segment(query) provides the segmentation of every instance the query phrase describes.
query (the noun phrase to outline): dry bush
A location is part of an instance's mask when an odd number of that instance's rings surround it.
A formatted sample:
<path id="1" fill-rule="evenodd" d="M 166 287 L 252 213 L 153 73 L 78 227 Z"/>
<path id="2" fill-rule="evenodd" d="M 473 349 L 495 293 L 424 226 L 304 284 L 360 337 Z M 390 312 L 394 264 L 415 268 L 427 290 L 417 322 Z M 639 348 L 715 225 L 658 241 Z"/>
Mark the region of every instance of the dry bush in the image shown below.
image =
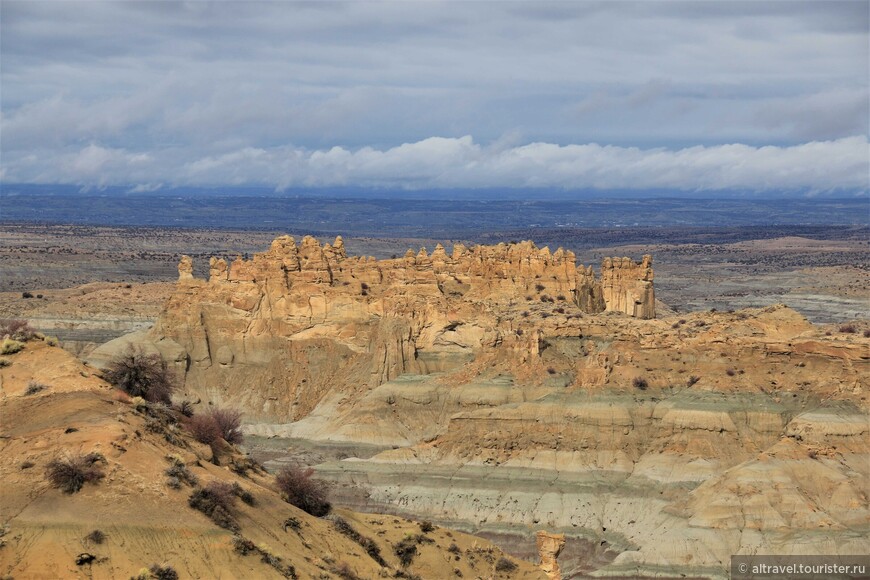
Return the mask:
<path id="1" fill-rule="evenodd" d="M 856 328 L 854 325 L 850 324 L 844 324 L 839 327 L 839 332 L 852 334 L 856 333 Z"/>
<path id="2" fill-rule="evenodd" d="M 635 377 L 632 382 L 632 385 L 637 389 L 643 391 L 647 389 L 649 385 L 646 379 L 642 377 Z"/>
<path id="3" fill-rule="evenodd" d="M 14 354 L 20 351 L 24 348 L 24 343 L 7 337 L 5 337 L 0 344 L 0 354 L 5 355 Z"/>
<path id="4" fill-rule="evenodd" d="M 231 409 L 216 408 L 206 413 L 192 416 L 187 422 L 187 426 L 196 440 L 207 445 L 212 445 L 220 439 L 232 444 L 240 444 L 243 440 L 243 435 L 241 431 L 241 412 Z"/>
<path id="5" fill-rule="evenodd" d="M 313 469 L 304 469 L 295 466 L 283 468 L 276 476 L 276 484 L 285 501 L 313 516 L 322 517 L 328 514 L 331 509 L 331 505 L 327 498 L 328 484 L 321 480 L 312 477 Z"/>
<path id="6" fill-rule="evenodd" d="M 418 523 L 421 530 L 424 534 L 429 533 L 435 530 L 435 527 L 430 521 L 426 520 Z"/>
<path id="7" fill-rule="evenodd" d="M 210 482 L 203 488 L 195 488 L 188 501 L 189 506 L 205 514 L 215 523 L 221 527 L 234 531 L 238 531 L 238 525 L 231 513 L 236 500 L 236 495 L 233 490 L 233 486 L 227 483 L 215 480 Z"/>
<path id="8" fill-rule="evenodd" d="M 692 375 L 687 379 L 686 386 L 689 387 L 693 386 L 695 384 L 699 381 L 700 381 L 700 377 L 698 376 Z"/>
<path id="9" fill-rule="evenodd" d="M 243 436 L 240 429 L 242 412 L 232 409 L 226 409 L 217 408 L 208 413 L 217 426 L 221 437 L 227 442 L 233 444 L 238 444 L 243 442 Z"/>
<path id="10" fill-rule="evenodd" d="M 29 381 L 26 389 L 24 393 L 25 396 L 33 395 L 42 391 L 50 387 L 47 385 L 32 380 Z"/>
<path id="11" fill-rule="evenodd" d="M 169 479 L 168 483 L 174 479 L 179 483 L 178 487 L 170 483 L 170 486 L 177 489 L 180 488 L 180 483 L 183 482 L 191 486 L 197 486 L 199 483 L 197 476 L 191 472 L 180 458 L 173 456 L 168 456 L 167 459 L 172 464 L 164 472 Z"/>
<path id="12" fill-rule="evenodd" d="M 394 546 L 394 553 L 399 559 L 403 567 L 409 566 L 418 553 L 417 546 L 418 543 L 416 538 L 412 536 L 407 536 Z"/>
<path id="13" fill-rule="evenodd" d="M 342 562 L 335 566 L 331 568 L 331 572 L 343 580 L 362 580 L 352 569 L 347 562 Z"/>
<path id="14" fill-rule="evenodd" d="M 730 368 L 729 368 L 725 370 L 727 376 L 731 377 L 735 376 L 736 373 L 734 369 Z"/>
<path id="15" fill-rule="evenodd" d="M 106 381 L 134 397 L 138 396 L 150 402 L 171 403 L 171 396 L 175 388 L 173 381 L 174 377 L 165 360 L 157 354 L 146 355 L 140 350 L 136 350 L 131 347 L 123 354 L 110 361 L 103 373 L 103 377 Z"/>
<path id="16" fill-rule="evenodd" d="M 69 494 L 79 492 L 86 482 L 95 482 L 103 478 L 104 474 L 101 467 L 96 464 L 106 461 L 100 453 L 91 453 L 86 455 L 75 455 L 53 460 L 47 464 L 46 477 L 52 485 Z"/>
<path id="17" fill-rule="evenodd" d="M 15 341 L 26 342 L 30 340 L 36 336 L 36 330 L 29 325 L 28 321 L 15 319 L 16 320 L 5 320 L 0 323 L 0 336 L 7 337 Z"/>
<path id="18" fill-rule="evenodd" d="M 100 530 L 97 529 L 92 531 L 84 537 L 84 540 L 90 543 L 97 544 L 102 544 L 106 538 L 106 534 Z"/>
<path id="19" fill-rule="evenodd" d="M 335 529 L 361 546 L 372 559 L 382 567 L 387 567 L 387 564 L 383 558 L 379 546 L 372 539 L 362 535 L 348 523 L 345 519 L 338 516 L 333 516 L 332 519 Z"/>
<path id="20" fill-rule="evenodd" d="M 495 571 L 500 572 L 509 573 L 514 571 L 518 568 L 517 564 L 510 560 L 505 557 L 500 557 L 495 566 Z"/>
<path id="21" fill-rule="evenodd" d="M 149 571 L 155 580 L 178 580 L 179 576 L 177 572 L 170 566 L 162 566 L 155 564 L 149 568 Z"/>
<path id="22" fill-rule="evenodd" d="M 215 421 L 208 415 L 195 415 L 186 422 L 187 428 L 196 440 L 207 445 L 212 445 L 218 441 L 221 437 L 219 428 Z"/>

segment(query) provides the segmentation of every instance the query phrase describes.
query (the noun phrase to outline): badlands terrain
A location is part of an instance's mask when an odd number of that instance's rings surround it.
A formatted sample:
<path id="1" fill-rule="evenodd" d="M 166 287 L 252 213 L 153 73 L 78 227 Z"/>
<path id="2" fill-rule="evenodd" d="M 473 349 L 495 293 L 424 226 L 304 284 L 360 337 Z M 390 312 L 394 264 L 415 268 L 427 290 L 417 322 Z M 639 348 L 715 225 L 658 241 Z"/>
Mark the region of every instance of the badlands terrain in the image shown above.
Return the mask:
<path id="1" fill-rule="evenodd" d="M 86 368 L 59 349 L 38 344 L 14 355 L 3 373 L 4 416 L 19 418 L 2 426 L 8 452 L 40 466 L 71 437 L 82 451 L 100 449 L 114 471 L 134 474 L 88 487 L 71 499 L 46 488 L 40 473 L 5 465 L 2 479 L 19 485 L 8 537 L 23 534 L 0 552 L 9 574 L 25 565 L 24 552 L 60 502 L 67 507 L 90 494 L 130 492 L 129 481 L 145 482 L 166 463 L 162 439 L 144 434 L 147 457 L 105 452 L 145 419 L 94 376 L 97 369 L 132 345 L 168 359 L 182 384 L 177 398 L 194 402 L 198 412 L 215 405 L 243 410 L 248 451 L 273 471 L 288 462 L 304 462 L 333 483 L 332 497 L 367 537 L 377 535 L 375 520 L 397 526 L 396 539 L 415 525 L 398 516 L 422 519 L 485 536 L 513 554 L 538 562 L 537 531 L 566 535 L 557 573 L 549 562 L 549 577 L 613 576 L 726 577 L 730 555 L 739 553 L 864 554 L 870 549 L 868 410 L 867 250 L 863 240 L 785 237 L 722 243 L 636 244 L 570 251 L 521 242 L 484 246 L 419 240 L 415 250 L 397 248 L 408 240 L 347 240 L 347 244 L 385 259 L 351 255 L 342 239 L 316 240 L 229 232 L 212 259 L 207 255 L 216 234 L 192 235 L 189 251 L 159 250 L 175 233 L 138 237 L 87 255 L 97 277 L 66 255 L 62 226 L 6 228 L 3 267 L 43 277 L 3 293 L 3 317 L 26 318 L 89 362 Z M 243 531 L 269 542 L 298 568 L 330 575 L 324 553 L 344 553 L 343 548 L 295 545 L 258 519 Z M 117 530 L 131 547 L 114 573 L 162 561 L 160 551 L 175 533 L 140 514 L 148 531 Z M 204 545 L 204 527 L 181 534 L 198 545 L 178 549 L 192 574 L 209 575 L 195 552 L 205 545 L 231 552 L 229 533 Z M 64 556 L 50 559 L 75 570 L 72 542 L 88 533 L 82 509 L 69 508 Z M 31 376 L 71 387 L 33 397 L 21 394 Z M 416 572 L 425 578 L 452 577 L 435 559 Z M 265 473 L 240 482 L 271 498 Z M 30 408 L 42 400 L 59 406 L 54 421 Z M 95 430 L 61 434 L 77 416 Z M 202 460 L 202 478 L 232 476 Z M 118 230 L 94 228 L 90 240 L 117 239 Z M 152 496 L 171 503 L 174 493 L 153 485 Z M 467 576 L 491 577 L 491 569 L 460 570 Z M 175 262 L 172 282 L 166 280 L 166 262 Z M 793 308 L 776 302 L 800 296 Z M 523 563 L 516 574 L 539 573 Z M 348 565 L 371 566 L 363 555 Z M 50 354 L 60 366 L 39 362 Z"/>

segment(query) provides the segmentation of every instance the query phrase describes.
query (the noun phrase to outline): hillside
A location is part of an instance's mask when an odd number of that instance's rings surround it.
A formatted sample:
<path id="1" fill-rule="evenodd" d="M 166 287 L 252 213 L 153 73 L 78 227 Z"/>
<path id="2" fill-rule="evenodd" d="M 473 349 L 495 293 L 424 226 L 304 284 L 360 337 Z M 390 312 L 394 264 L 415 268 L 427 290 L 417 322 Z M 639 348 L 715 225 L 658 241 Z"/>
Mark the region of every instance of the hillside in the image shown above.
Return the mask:
<path id="1" fill-rule="evenodd" d="M 181 578 L 290 578 L 461 577 L 541 578 L 544 574 L 531 564 L 519 561 L 511 572 L 495 571 L 503 556 L 499 549 L 479 538 L 441 528 L 429 529 L 403 518 L 356 514 L 340 508 L 326 518 L 316 518 L 284 502 L 275 489 L 274 478 L 228 445 L 221 449 L 215 465 L 211 448 L 195 442 L 175 421 L 173 413 L 158 405 L 133 402 L 63 350 L 34 339 L 18 353 L 6 355 L 0 373 L 0 413 L 2 417 L 0 478 L 3 482 L 0 574 L 16 578 L 129 578 L 154 565 L 175 570 Z M 241 486 L 240 499 L 229 510 L 228 530 L 188 504 L 197 487 L 183 480 L 174 490 L 165 471 L 175 466 L 205 489 L 211 481 Z M 71 495 L 53 487 L 46 479 L 46 467 L 52 460 L 76 457 L 80 453 L 90 457 L 86 462 L 104 475 Z M 338 530 L 343 526 L 372 541 L 385 563 L 381 566 L 364 546 Z M 407 568 L 401 564 L 393 549 L 409 536 L 416 554 Z"/>

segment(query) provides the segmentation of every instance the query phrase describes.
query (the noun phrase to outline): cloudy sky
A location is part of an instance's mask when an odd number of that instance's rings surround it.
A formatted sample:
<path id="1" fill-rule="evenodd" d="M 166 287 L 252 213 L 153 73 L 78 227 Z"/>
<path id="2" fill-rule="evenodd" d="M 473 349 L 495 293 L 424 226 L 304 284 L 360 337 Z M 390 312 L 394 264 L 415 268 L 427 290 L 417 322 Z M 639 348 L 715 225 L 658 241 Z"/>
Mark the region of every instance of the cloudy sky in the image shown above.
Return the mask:
<path id="1" fill-rule="evenodd" d="M 711 191 L 726 190 L 854 193 L 868 190 L 868 25 L 868 2 L 711 1 L 691 2 L 289 2 L 62 2 L 1 0 L 0 5 L 0 66 L 2 100 L 0 176 L 4 182 L 68 183 L 86 186 L 121 185 L 143 191 L 178 185 L 264 185 L 275 188 L 365 186 L 396 189 L 490 187 Z"/>

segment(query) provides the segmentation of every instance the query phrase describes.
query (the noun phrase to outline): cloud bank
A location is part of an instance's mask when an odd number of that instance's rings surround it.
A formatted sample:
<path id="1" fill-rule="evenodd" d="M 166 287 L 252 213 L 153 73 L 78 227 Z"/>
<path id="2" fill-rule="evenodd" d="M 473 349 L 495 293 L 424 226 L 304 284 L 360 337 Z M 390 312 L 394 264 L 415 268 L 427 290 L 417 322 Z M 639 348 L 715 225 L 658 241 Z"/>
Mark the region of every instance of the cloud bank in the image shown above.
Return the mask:
<path id="1" fill-rule="evenodd" d="M 95 185 L 130 184 L 135 192 L 150 191 L 165 183 L 177 185 L 266 185 L 277 189 L 352 186 L 394 189 L 506 188 L 611 189 L 703 191 L 724 190 L 826 192 L 866 190 L 870 161 L 870 147 L 865 136 L 781 147 L 734 144 L 689 147 L 680 149 L 604 146 L 596 144 L 560 145 L 542 142 L 510 146 L 498 142 L 484 147 L 466 135 L 460 138 L 434 137 L 385 149 L 367 147 L 351 150 L 338 146 L 317 151 L 287 146 L 268 148 L 245 147 L 229 152 L 184 161 L 186 156 L 172 149 L 155 152 L 135 152 L 93 144 L 49 158 L 31 155 L 6 164 L 6 181 Z"/>
<path id="2" fill-rule="evenodd" d="M 866 148 L 870 118 L 870 5 L 864 0 L 737 2 L 730 0 L 526 2 L 245 2 L 241 1 L 49 2 L 3 0 L 0 4 L 0 169 L 4 181 L 69 182 L 90 185 L 129 184 L 147 189 L 160 184 L 265 184 L 277 187 L 355 185 L 402 187 L 671 187 L 689 190 L 791 188 L 798 190 L 867 189 Z"/>

